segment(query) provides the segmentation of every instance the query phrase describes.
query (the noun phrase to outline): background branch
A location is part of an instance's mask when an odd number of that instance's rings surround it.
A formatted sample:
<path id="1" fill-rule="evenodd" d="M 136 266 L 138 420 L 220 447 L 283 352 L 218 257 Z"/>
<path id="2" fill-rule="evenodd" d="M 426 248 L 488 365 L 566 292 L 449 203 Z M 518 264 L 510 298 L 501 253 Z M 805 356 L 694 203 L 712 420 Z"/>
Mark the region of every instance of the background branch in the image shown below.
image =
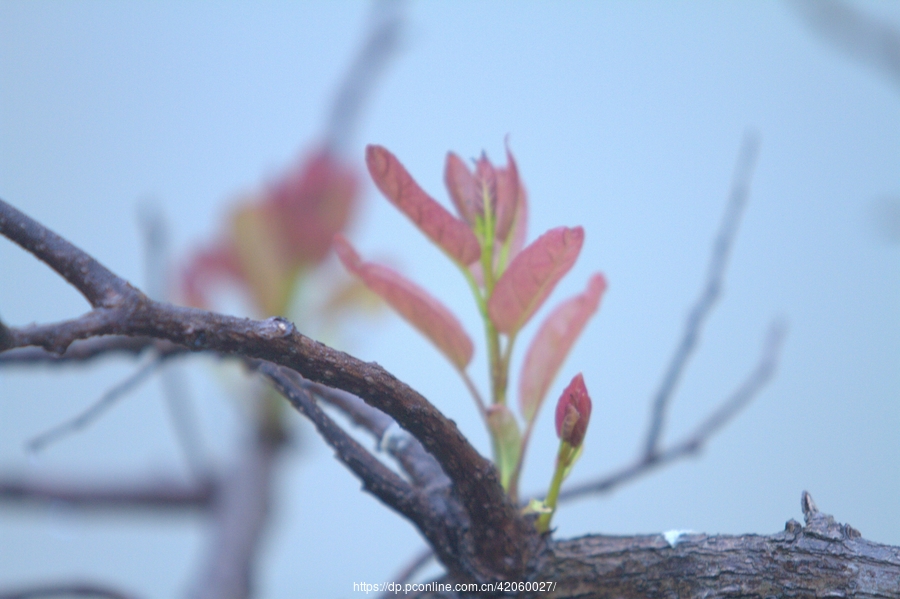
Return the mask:
<path id="1" fill-rule="evenodd" d="M 148 480 L 132 483 L 104 483 L 68 482 L 61 480 L 43 481 L 29 478 L 6 477 L 0 480 L 0 500 L 9 503 L 36 506 L 54 506 L 64 502 L 67 506 L 89 509 L 177 509 L 204 510 L 210 506 L 217 486 L 216 482 L 210 478 L 187 485 L 177 480 Z"/>
<path id="2" fill-rule="evenodd" d="M 668 406 L 687 365 L 697 346 L 703 326 L 721 293 L 723 279 L 733 244 L 748 196 L 751 175 L 759 152 L 759 141 L 755 134 L 747 132 L 742 143 L 725 212 L 715 239 L 709 263 L 707 277 L 700 295 L 690 310 L 683 333 L 652 402 L 652 410 L 644 450 L 645 456 L 651 456 L 656 453 L 665 422 Z"/>
<path id="3" fill-rule="evenodd" d="M 774 375 L 786 331 L 783 324 L 777 321 L 771 325 L 757 365 L 737 389 L 710 414 L 707 418 L 682 440 L 652 454 L 641 454 L 631 463 L 611 473 L 592 481 L 568 486 L 560 493 L 560 501 L 566 501 L 592 494 L 609 492 L 616 488 L 675 460 L 695 454 L 702 450 L 706 443 L 765 387 Z"/>
<path id="4" fill-rule="evenodd" d="M 12 591 L 0 591 L 0 599 L 38 599 L 58 597 L 86 597 L 96 599 L 136 599 L 135 595 L 128 594 L 108 586 L 100 584 L 87 582 L 77 582 L 75 583 L 63 583 L 55 585 L 39 585 Z"/>

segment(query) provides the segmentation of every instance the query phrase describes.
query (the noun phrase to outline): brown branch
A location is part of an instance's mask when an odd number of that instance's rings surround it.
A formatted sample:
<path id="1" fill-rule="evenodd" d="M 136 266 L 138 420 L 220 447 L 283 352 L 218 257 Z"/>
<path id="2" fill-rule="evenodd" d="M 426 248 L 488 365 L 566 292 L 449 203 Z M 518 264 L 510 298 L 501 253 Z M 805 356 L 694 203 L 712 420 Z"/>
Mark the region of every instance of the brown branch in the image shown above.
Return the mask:
<path id="1" fill-rule="evenodd" d="M 474 551 L 473 540 L 467 536 L 471 523 L 457 496 L 451 493 L 449 488 L 423 488 L 411 485 L 389 469 L 354 440 L 318 407 L 309 392 L 304 389 L 293 373 L 269 363 L 262 363 L 257 367 L 295 407 L 312 421 L 320 434 L 335 451 L 337 458 L 353 472 L 363 483 L 364 488 L 394 510 L 404 515 L 418 527 L 452 575 L 466 579 L 471 577 L 471 572 L 478 570 L 478 565 L 468 563 Z"/>
<path id="2" fill-rule="evenodd" d="M 309 418 L 325 441 L 334 449 L 339 460 L 358 476 L 367 490 L 393 509 L 416 522 L 420 508 L 419 499 L 411 485 L 402 479 L 373 456 L 351 437 L 320 409 L 310 394 L 299 385 L 289 372 L 270 363 L 261 363 L 257 369 L 268 378 L 282 395 L 299 411 Z"/>
<path id="3" fill-rule="evenodd" d="M 729 200 L 713 245 L 706 281 L 700 295 L 691 309 L 685 324 L 685 329 L 653 400 L 650 422 L 645 443 L 645 454 L 648 458 L 658 451 L 659 441 L 664 427 L 667 409 L 679 381 L 698 344 L 702 328 L 720 295 L 725 271 L 749 191 L 750 176 L 758 154 L 759 141 L 754 134 L 748 133 L 744 137 L 733 179 Z"/>
<path id="4" fill-rule="evenodd" d="M 88 484 L 84 482 L 42 481 L 29 478 L 10 477 L 0 480 L 0 501 L 28 506 L 51 506 L 63 503 L 71 507 L 86 509 L 139 509 L 162 510 L 180 509 L 199 510 L 207 509 L 211 503 L 217 484 L 210 478 L 189 485 L 173 480 L 160 480 L 129 484 L 117 482 Z"/>
<path id="5" fill-rule="evenodd" d="M 540 545 L 534 529 L 521 518 L 504 493 L 493 465 L 471 446 L 452 421 L 445 417 L 423 397 L 379 366 L 362 361 L 303 336 L 288 320 L 278 317 L 257 321 L 155 302 L 99 264 L 95 260 L 0 199 L 0 233 L 25 247 L 62 274 L 87 297 L 102 299 L 103 304 L 78 319 L 52 324 L 10 329 L 11 342 L 1 349 L 36 345 L 61 353 L 75 340 L 104 335 L 143 336 L 164 339 L 195 351 L 209 351 L 272 362 L 290 368 L 311 380 L 352 393 L 389 415 L 422 443 L 452 481 L 471 520 L 476 570 L 469 573 L 472 578 L 520 577 Z"/>
<path id="6" fill-rule="evenodd" d="M 545 591 L 533 595 L 558 599 L 592 598 L 643 599 L 650 597 L 702 597 L 708 599 L 770 599 L 774 597 L 812 598 L 817 597 L 852 597 L 856 599 L 896 599 L 900 594 L 900 548 L 864 540 L 857 530 L 817 511 L 804 492 L 805 526 L 792 519 L 787 522 L 783 531 L 772 535 L 721 535 L 687 534 L 670 543 L 660 534 L 632 536 L 590 536 L 552 543 L 541 568 L 530 577 L 531 582 L 545 584 Z M 412 595 L 420 599 L 428 597 L 446 599 L 472 595 L 450 592 Z M 482 596 L 489 594 L 480 588 Z"/>
<path id="7" fill-rule="evenodd" d="M 344 413 L 357 425 L 370 432 L 377 442 L 379 449 L 384 450 L 396 460 L 415 486 L 427 489 L 445 488 L 451 486 L 451 482 L 441 469 L 435 458 L 425 451 L 420 442 L 398 426 L 394 419 L 379 410 L 370 406 L 358 397 L 344 391 L 301 379 L 299 385 Z"/>
<path id="8" fill-rule="evenodd" d="M 785 334 L 785 328 L 780 322 L 774 322 L 771 326 L 757 365 L 740 386 L 685 438 L 665 449 L 649 455 L 642 453 L 631 463 L 607 475 L 595 480 L 565 488 L 560 494 L 559 501 L 567 501 L 590 494 L 609 492 L 621 485 L 660 467 L 681 458 L 696 454 L 703 449 L 706 443 L 761 391 L 774 375 Z"/>
<path id="9" fill-rule="evenodd" d="M 79 414 L 32 438 L 26 445 L 30 451 L 41 451 L 49 445 L 69 435 L 79 431 L 95 421 L 127 394 L 142 382 L 160 366 L 162 362 L 160 358 L 155 358 L 109 390 Z"/>

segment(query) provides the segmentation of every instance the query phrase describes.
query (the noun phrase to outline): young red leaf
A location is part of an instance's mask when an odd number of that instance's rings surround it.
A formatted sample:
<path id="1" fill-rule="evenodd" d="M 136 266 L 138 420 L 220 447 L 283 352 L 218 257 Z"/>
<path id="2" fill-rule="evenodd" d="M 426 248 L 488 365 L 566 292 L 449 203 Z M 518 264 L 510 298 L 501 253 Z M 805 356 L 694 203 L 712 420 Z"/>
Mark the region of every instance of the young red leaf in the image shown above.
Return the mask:
<path id="1" fill-rule="evenodd" d="M 368 288 L 383 299 L 406 320 L 436 345 L 439 350 L 460 370 L 464 370 L 473 356 L 473 343 L 453 314 L 442 304 L 424 290 L 393 270 L 380 265 L 362 261 L 359 255 L 341 235 L 337 235 L 334 240 L 336 253 L 345 267 L 360 278 Z"/>
<path id="2" fill-rule="evenodd" d="M 508 236 L 513 225 L 520 196 L 519 188 L 520 184 L 517 166 L 513 156 L 507 145 L 507 166 L 502 169 L 496 169 L 496 217 L 497 221 L 496 230 L 496 238 L 504 242 Z"/>
<path id="3" fill-rule="evenodd" d="M 584 232 L 581 227 L 570 228 L 560 227 L 547 232 L 524 249 L 514 258 L 496 284 L 488 302 L 489 316 L 499 332 L 509 334 L 517 332 L 529 319 L 540 306 L 561 278 L 573 265 L 583 244 Z"/>
<path id="4" fill-rule="evenodd" d="M 518 425 L 513 414 L 505 404 L 494 404 L 487 409 L 487 419 L 494 445 L 494 450 L 498 468 L 501 476 L 501 482 L 504 488 L 508 489 L 511 476 L 518 462 L 521 449 L 521 436 Z"/>
<path id="5" fill-rule="evenodd" d="M 563 392 L 557 404 L 555 421 L 557 434 L 561 440 L 567 442 L 574 448 L 578 448 L 583 442 L 591 414 L 592 404 L 581 373 L 578 373 Z"/>
<path id="6" fill-rule="evenodd" d="M 447 156 L 444 176 L 445 184 L 458 213 L 470 226 L 474 226 L 478 214 L 483 203 L 483 198 L 474 177 L 464 161 L 451 151 Z"/>
<path id="7" fill-rule="evenodd" d="M 518 198 L 514 217 L 510 233 L 510 247 L 508 259 L 513 259 L 524 247 L 527 234 L 528 204 L 527 199 L 527 193 L 520 181 L 518 188 Z"/>
<path id="8" fill-rule="evenodd" d="M 463 265 L 468 265 L 476 261 L 480 256 L 481 249 L 477 239 L 467 224 L 455 217 L 426 193 L 420 187 L 393 154 L 383 147 L 371 145 L 366 150 L 367 166 L 374 181 L 382 193 L 396 206 L 413 221 L 420 230 L 453 259 Z"/>
<path id="9" fill-rule="evenodd" d="M 572 346 L 590 318 L 596 311 L 607 285 L 604 275 L 598 273 L 592 276 L 585 291 L 567 300 L 554 309 L 543 322 L 528 348 L 522 368 L 519 389 L 519 404 L 521 413 L 527 422 L 531 422 L 537 414 L 549 388 Z"/>

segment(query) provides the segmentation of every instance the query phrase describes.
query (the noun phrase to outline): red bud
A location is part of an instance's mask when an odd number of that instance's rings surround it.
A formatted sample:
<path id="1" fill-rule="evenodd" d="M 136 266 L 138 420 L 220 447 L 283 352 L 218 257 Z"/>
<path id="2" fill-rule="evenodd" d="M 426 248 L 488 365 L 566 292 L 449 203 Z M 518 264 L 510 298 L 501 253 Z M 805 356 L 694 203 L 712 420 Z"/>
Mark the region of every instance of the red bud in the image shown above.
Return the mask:
<path id="1" fill-rule="evenodd" d="M 572 379 L 560 397 L 556 410 L 556 416 L 555 421 L 557 434 L 561 440 L 568 442 L 574 448 L 579 447 L 583 442 L 590 417 L 592 406 L 581 372 Z"/>

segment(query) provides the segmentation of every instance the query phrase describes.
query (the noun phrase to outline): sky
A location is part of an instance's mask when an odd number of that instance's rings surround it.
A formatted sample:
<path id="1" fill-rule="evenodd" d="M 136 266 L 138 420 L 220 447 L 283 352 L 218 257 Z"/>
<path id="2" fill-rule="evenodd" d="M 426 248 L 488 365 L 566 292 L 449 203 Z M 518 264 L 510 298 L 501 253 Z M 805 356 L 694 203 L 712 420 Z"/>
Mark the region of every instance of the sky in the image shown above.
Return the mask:
<path id="1" fill-rule="evenodd" d="M 875 541 L 900 545 L 900 437 L 900 243 L 887 230 L 884 206 L 900 197 L 900 87 L 815 34 L 788 4 L 773 2 L 419 2 L 406 5 L 403 45 L 378 83 L 345 154 L 363 168 L 364 145 L 377 142 L 393 151 L 423 187 L 446 204 L 442 178 L 445 152 L 502 159 L 507 136 L 530 197 L 529 239 L 554 226 L 584 226 L 587 238 L 579 260 L 539 314 L 582 289 L 592 272 L 604 272 L 610 290 L 552 387 L 551 396 L 582 371 L 595 403 L 585 451 L 570 480 L 584 482 L 631 460 L 640 447 L 653 394 L 699 291 L 743 136 L 754 130 L 761 150 L 721 298 L 674 400 L 663 442 L 676 442 L 730 394 L 754 367 L 770 321 L 781 318 L 789 329 L 775 379 L 697 458 L 671 465 L 614 492 L 565 505 L 556 516 L 557 535 L 652 533 L 676 528 L 711 533 L 775 533 L 791 518 L 801 520 L 800 493 L 807 489 L 820 508 Z M 248 3 L 6 2 L 0 3 L 0 197 L 50 227 L 138 286 L 144 275 L 138 208 L 151 202 L 167 217 L 175 262 L 213 235 L 234 197 L 262 186 L 320 138 L 334 93 L 365 32 L 370 5 L 360 2 Z M 298 446 L 286 457 L 259 575 L 260 597 L 352 597 L 354 582 L 386 582 L 424 545 L 413 527 L 368 496 L 298 415 Z M 99 479 L 185 473 L 156 379 L 151 380 L 87 430 L 33 456 L 23 449 L 28 439 L 84 408 L 137 367 L 132 361 L 110 360 L 85 368 L 0 370 L 0 472 Z M 0 589 L 48 580 L 98 579 L 149 597 L 183 595 L 201 562 L 206 540 L 199 517 L 92 513 L 0 506 Z M 386 316 L 356 327 L 345 346 L 362 359 L 376 361 L 429 398 L 486 454 L 490 445 L 466 390 L 438 352 L 399 319 Z M 350 234 L 361 253 L 389 261 L 451 306 L 475 338 L 480 324 L 463 278 L 369 183 L 364 207 Z M 0 317 L 13 326 L 73 317 L 87 310 L 87 302 L 44 266 L 6 240 L 0 240 Z M 195 357 L 183 364 L 209 451 L 224 463 L 233 449 L 240 402 L 222 383 L 222 367 Z M 522 488 L 539 493 L 549 481 L 556 442 L 550 415 L 543 413 L 531 448 Z M 900 27 L 899 5 L 868 1 L 857 6 Z M 471 375 L 485 385 L 484 346 L 479 344 Z"/>

